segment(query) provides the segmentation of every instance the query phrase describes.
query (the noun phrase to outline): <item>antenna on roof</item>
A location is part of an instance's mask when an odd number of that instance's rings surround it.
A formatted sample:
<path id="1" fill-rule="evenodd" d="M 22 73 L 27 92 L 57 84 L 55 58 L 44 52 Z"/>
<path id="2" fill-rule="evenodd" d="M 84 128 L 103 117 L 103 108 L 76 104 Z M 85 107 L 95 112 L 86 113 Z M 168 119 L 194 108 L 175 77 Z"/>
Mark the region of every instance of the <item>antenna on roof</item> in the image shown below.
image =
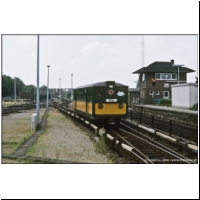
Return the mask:
<path id="1" fill-rule="evenodd" d="M 141 43 L 141 67 L 144 67 L 144 37 L 142 34 Z"/>

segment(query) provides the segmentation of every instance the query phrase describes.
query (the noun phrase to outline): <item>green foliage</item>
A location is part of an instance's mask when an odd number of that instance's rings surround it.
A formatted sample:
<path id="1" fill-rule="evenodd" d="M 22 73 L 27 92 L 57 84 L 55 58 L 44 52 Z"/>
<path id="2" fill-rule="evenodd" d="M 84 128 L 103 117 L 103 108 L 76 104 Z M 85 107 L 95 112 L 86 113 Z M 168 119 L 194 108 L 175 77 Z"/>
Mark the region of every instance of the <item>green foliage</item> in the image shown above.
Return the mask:
<path id="1" fill-rule="evenodd" d="M 17 77 L 11 78 L 11 77 L 6 75 L 2 75 L 2 95 L 3 97 L 10 96 L 14 96 L 14 79 L 16 79 L 16 95 L 20 94 L 19 93 L 25 85 L 22 80 Z"/>
<path id="2" fill-rule="evenodd" d="M 157 105 L 162 106 L 169 106 L 167 107 L 171 106 L 171 99 L 160 99 L 159 104 Z"/>
<path id="3" fill-rule="evenodd" d="M 22 88 L 22 92 L 28 92 L 29 94 L 28 96 L 27 94 L 27 98 L 31 98 L 31 96 L 32 96 L 33 99 L 37 98 L 36 97 L 36 87 L 33 85 L 26 85 Z M 33 95 L 31 95 L 30 94 L 31 94 Z"/>
<path id="4" fill-rule="evenodd" d="M 22 88 L 22 92 L 30 92 L 34 93 L 34 92 L 36 88 L 34 85 L 26 85 Z"/>
<path id="5" fill-rule="evenodd" d="M 3 75 L 2 78 L 2 95 L 3 97 L 8 96 L 10 96 L 14 94 L 14 84 L 13 79 L 9 76 Z"/>
<path id="6" fill-rule="evenodd" d="M 40 87 L 40 90 L 45 90 L 46 91 L 47 90 L 47 86 L 44 85 Z"/>
<path id="7" fill-rule="evenodd" d="M 198 103 L 194 104 L 191 108 L 190 106 L 189 110 L 193 110 L 198 111 Z"/>
<path id="8" fill-rule="evenodd" d="M 106 145 L 103 137 L 100 137 L 99 140 L 100 141 L 96 143 L 96 152 L 101 153 L 106 153 Z"/>

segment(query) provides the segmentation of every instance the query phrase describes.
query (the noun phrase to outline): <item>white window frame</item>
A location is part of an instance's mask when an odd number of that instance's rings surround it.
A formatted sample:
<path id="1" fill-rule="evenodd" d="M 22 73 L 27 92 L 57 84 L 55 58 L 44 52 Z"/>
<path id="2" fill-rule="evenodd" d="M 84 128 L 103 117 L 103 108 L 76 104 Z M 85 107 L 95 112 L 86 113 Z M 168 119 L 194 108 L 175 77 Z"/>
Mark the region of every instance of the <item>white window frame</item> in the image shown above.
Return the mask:
<path id="1" fill-rule="evenodd" d="M 150 90 L 152 91 L 149 91 L 149 95 L 154 95 L 154 91 Z"/>
<path id="2" fill-rule="evenodd" d="M 155 73 L 155 77 L 157 80 L 177 80 L 177 73 L 159 73 Z M 162 74 L 163 76 L 164 74 L 168 74 L 171 75 L 171 78 L 170 79 L 168 78 L 162 78 Z M 175 74 L 176 78 L 173 79 L 172 76 L 172 74 L 174 75 Z M 157 74 L 161 75 L 160 76 L 160 78 L 156 77 Z"/>
<path id="3" fill-rule="evenodd" d="M 164 83 L 164 87 L 166 88 L 169 88 L 169 83 Z"/>
<path id="4" fill-rule="evenodd" d="M 167 91 L 163 91 L 163 98 L 165 99 L 169 99 L 170 93 L 171 92 Z M 169 93 L 168 94 L 168 97 L 165 97 L 164 93 L 165 95 L 165 92 Z"/>
<path id="5" fill-rule="evenodd" d="M 143 73 L 142 76 L 142 81 L 145 81 L 145 73 Z"/>
<path id="6" fill-rule="evenodd" d="M 155 91 L 155 95 L 160 95 L 160 91 Z"/>

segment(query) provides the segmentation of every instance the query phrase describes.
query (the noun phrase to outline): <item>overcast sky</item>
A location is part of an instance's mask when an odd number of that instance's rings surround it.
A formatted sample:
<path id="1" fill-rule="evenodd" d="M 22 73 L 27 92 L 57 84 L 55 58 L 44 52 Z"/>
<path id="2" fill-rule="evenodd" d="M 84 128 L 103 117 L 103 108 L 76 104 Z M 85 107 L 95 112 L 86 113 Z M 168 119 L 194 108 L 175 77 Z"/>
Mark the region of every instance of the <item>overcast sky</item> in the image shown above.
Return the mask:
<path id="1" fill-rule="evenodd" d="M 39 86 L 47 85 L 47 65 L 50 65 L 49 72 L 49 88 L 59 88 L 60 83 L 62 88 L 71 88 L 71 77 L 73 81 L 73 87 L 98 82 L 112 80 L 127 85 L 132 88 L 136 86 L 138 75 L 131 73 L 142 67 L 142 37 L 144 36 L 144 67 L 156 61 L 169 61 L 174 58 L 176 64 L 183 64 L 187 67 L 196 71 L 187 75 L 187 82 L 195 82 L 195 76 L 197 76 L 197 35 L 134 35 L 129 34 L 113 35 L 91 35 L 39 35 L 39 70 L 40 76 Z M 3 74 L 13 77 L 18 77 L 27 85 L 32 84 L 36 86 L 37 82 L 37 35 L 3 35 L 3 70 Z M 73 79 L 71 76 L 73 73 Z M 61 83 L 59 80 L 61 77 Z"/>

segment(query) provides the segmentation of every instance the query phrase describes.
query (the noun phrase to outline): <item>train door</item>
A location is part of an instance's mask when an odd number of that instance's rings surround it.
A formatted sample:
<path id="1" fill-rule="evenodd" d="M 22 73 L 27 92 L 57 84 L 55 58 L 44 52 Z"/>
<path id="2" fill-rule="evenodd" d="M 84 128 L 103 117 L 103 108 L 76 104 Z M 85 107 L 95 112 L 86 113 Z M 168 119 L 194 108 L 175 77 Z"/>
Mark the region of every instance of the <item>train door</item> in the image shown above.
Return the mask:
<path id="1" fill-rule="evenodd" d="M 92 88 L 87 88 L 86 97 L 86 112 L 90 114 L 94 113 L 92 111 L 92 98 L 93 94 L 92 96 L 93 92 Z"/>

